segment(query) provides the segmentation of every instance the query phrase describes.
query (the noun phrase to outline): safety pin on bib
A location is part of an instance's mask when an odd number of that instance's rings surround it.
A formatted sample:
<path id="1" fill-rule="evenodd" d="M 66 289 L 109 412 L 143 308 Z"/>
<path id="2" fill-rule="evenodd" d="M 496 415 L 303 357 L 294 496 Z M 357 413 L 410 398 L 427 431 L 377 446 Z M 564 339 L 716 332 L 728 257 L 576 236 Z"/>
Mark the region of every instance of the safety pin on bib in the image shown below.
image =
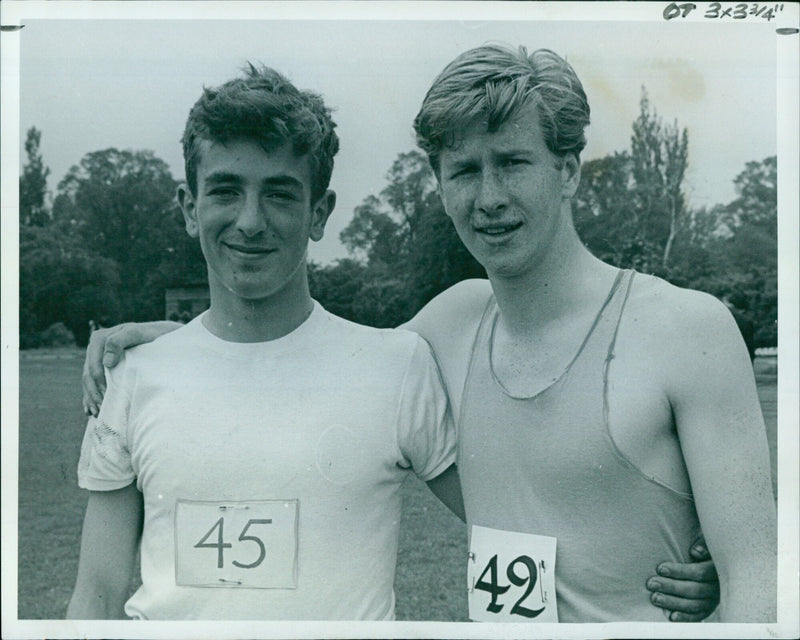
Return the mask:
<path id="1" fill-rule="evenodd" d="M 547 602 L 547 592 L 543 588 L 543 580 L 539 580 L 540 591 L 542 603 Z M 544 560 L 540 560 L 539 564 L 540 568 L 540 572 L 543 574 L 546 572 Z"/>

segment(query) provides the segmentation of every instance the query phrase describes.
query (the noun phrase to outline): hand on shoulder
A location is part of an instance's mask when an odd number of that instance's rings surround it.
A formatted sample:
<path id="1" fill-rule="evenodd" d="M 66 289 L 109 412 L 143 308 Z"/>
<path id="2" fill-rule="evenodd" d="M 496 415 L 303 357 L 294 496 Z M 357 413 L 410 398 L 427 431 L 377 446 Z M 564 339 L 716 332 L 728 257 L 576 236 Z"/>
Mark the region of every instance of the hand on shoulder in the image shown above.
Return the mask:
<path id="1" fill-rule="evenodd" d="M 179 328 L 181 324 L 169 321 L 155 321 L 144 323 L 126 323 L 105 329 L 100 329 L 92 333 L 87 349 L 82 376 L 83 400 L 84 412 L 88 415 L 97 416 L 106 389 L 105 376 L 105 367 L 112 368 L 118 364 L 125 349 L 155 340 L 159 336 Z"/>

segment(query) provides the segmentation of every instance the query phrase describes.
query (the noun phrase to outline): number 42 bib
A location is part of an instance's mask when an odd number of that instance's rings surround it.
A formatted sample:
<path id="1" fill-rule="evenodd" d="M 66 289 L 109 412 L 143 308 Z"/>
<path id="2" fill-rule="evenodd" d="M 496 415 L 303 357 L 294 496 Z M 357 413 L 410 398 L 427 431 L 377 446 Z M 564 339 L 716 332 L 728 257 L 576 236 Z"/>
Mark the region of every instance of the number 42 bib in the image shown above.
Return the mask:
<path id="1" fill-rule="evenodd" d="M 472 620 L 490 622 L 558 622 L 555 583 L 556 538 L 501 530 L 472 525 L 468 567 L 468 590 L 469 616 Z"/>

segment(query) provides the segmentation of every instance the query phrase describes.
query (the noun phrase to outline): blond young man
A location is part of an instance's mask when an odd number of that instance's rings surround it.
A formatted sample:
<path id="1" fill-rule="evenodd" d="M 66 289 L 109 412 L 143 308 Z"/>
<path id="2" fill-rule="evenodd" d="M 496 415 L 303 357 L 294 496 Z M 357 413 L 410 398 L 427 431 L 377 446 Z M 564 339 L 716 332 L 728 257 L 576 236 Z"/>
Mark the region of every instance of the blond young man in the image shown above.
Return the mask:
<path id="1" fill-rule="evenodd" d="M 432 85 L 414 122 L 419 143 L 429 156 L 444 206 L 466 248 L 485 268 L 490 280 L 461 282 L 432 300 L 407 326 L 427 339 L 437 355 L 456 416 L 459 441 L 458 467 L 473 543 L 472 554 L 482 619 L 505 617 L 517 598 L 505 593 L 514 584 L 530 595 L 515 619 L 556 614 L 559 621 L 659 620 L 659 612 L 646 604 L 647 558 L 660 557 L 685 563 L 687 549 L 702 527 L 721 580 L 720 621 L 775 621 L 776 612 L 776 510 L 772 492 L 766 435 L 747 348 L 727 307 L 707 294 L 675 287 L 656 277 L 620 269 L 596 259 L 582 244 L 573 225 L 570 205 L 580 179 L 580 157 L 590 110 L 580 80 L 568 63 L 551 51 L 484 46 L 466 52 L 449 64 Z M 557 609 L 526 589 L 549 575 L 557 593 Z M 531 550 L 502 556 L 509 544 Z M 531 560 L 545 561 L 537 574 Z"/>

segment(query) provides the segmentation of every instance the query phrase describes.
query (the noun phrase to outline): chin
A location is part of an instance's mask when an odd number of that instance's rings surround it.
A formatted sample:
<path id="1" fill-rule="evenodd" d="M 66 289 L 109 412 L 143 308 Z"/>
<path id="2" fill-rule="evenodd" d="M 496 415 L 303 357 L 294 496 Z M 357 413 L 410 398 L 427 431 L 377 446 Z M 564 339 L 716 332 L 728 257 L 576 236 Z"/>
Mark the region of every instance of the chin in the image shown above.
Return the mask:
<path id="1" fill-rule="evenodd" d="M 231 294 L 240 299 L 246 301 L 255 302 L 266 299 L 274 295 L 278 289 L 262 285 L 256 285 L 248 286 L 241 283 L 235 283 L 225 287 Z"/>
<path id="2" fill-rule="evenodd" d="M 489 276 L 505 278 L 512 278 L 521 276 L 528 270 L 529 264 L 522 260 L 518 259 L 514 259 L 510 256 L 505 256 L 501 259 L 495 258 L 496 259 L 489 258 L 481 263 Z"/>

